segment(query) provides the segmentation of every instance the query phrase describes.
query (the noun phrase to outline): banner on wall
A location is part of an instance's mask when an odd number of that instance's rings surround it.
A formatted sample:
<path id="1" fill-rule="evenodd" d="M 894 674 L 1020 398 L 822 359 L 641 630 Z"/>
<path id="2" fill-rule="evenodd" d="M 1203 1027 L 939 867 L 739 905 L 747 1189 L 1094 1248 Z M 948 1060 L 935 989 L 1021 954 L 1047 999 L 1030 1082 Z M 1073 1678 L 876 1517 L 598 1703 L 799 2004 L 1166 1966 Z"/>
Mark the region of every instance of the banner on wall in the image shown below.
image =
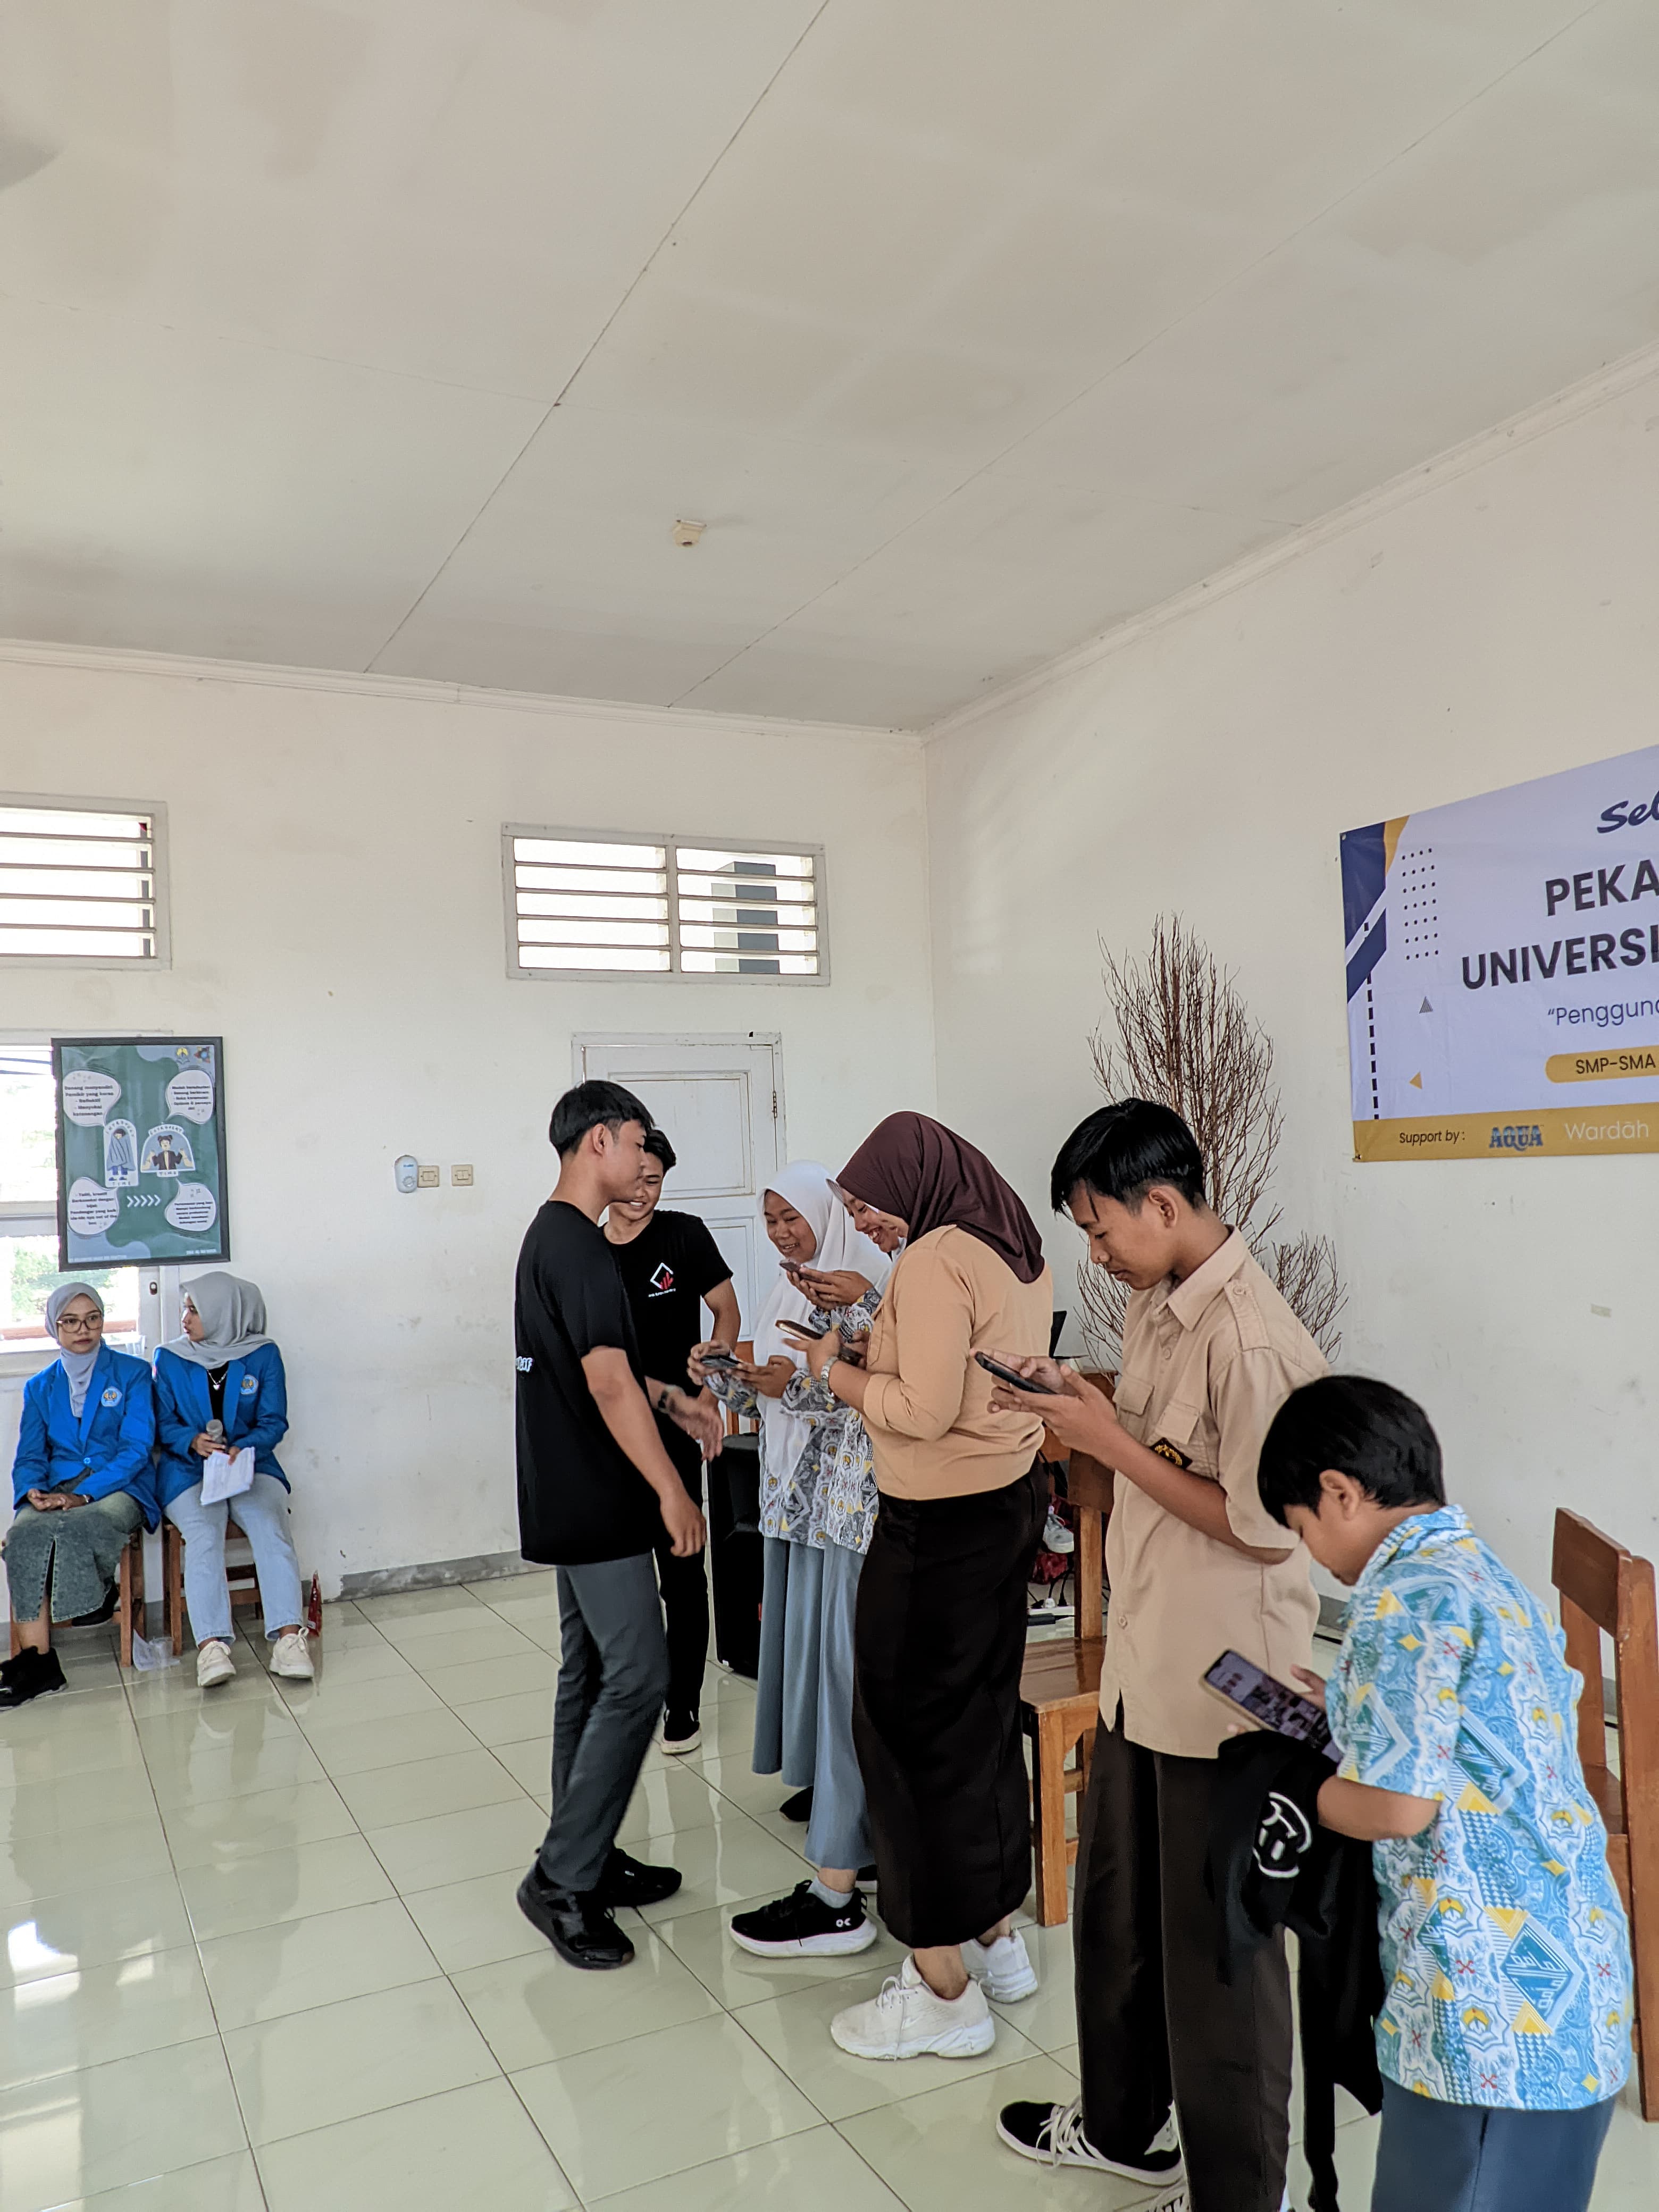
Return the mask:
<path id="1" fill-rule="evenodd" d="M 1359 1160 L 1510 1158 L 1659 1151 L 1659 745 L 1345 834 L 1340 842 L 1355 1157 Z"/>
<path id="2" fill-rule="evenodd" d="M 211 1261 L 229 1258 L 222 1042 L 219 1038 L 94 1037 L 53 1039 L 60 1270 L 149 1262 Z"/>

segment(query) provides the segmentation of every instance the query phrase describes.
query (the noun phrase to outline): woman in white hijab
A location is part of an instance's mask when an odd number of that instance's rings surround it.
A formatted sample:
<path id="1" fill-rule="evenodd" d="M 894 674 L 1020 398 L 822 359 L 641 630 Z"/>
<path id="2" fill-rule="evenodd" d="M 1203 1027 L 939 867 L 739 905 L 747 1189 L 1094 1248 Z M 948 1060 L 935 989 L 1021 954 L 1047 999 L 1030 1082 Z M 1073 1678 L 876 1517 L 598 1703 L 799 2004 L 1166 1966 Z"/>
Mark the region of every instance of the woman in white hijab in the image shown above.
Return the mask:
<path id="1" fill-rule="evenodd" d="M 289 1679 L 312 1680 L 315 1672 L 306 1646 L 298 1561 L 287 1528 L 289 1481 L 274 1453 L 288 1428 L 285 1374 L 278 1347 L 266 1334 L 264 1302 L 256 1285 L 216 1271 L 185 1285 L 184 1334 L 157 1351 L 155 1376 L 162 1506 L 185 1539 L 184 1590 L 198 1651 L 198 1686 L 210 1688 L 233 1678 L 231 1602 L 224 1562 L 227 1525 L 232 1515 L 252 1547 L 258 1571 L 266 1639 L 276 1646 L 270 1671 Z M 254 1453 L 252 1483 L 231 1498 L 204 1502 L 206 1463 L 216 1451 Z"/>
<path id="2" fill-rule="evenodd" d="M 811 1931 L 781 1930 L 778 1907 L 752 1939 L 746 1923 L 738 1940 L 765 1955 L 860 1950 L 876 1939 L 854 1885 L 869 1840 L 852 1740 L 851 1628 L 862 1549 L 827 1540 L 818 1499 L 819 1474 L 831 1463 L 848 1413 L 805 1368 L 801 1331 L 816 1332 L 833 1322 L 848 1339 L 866 1333 L 891 1262 L 855 1230 L 820 1163 L 797 1162 L 783 1169 L 763 1195 L 763 1226 L 783 1262 L 760 1308 L 754 1331 L 754 1362 L 732 1376 L 702 1370 L 709 1387 L 737 1411 L 758 1415 L 762 1424 L 761 1523 L 764 1540 L 764 1573 L 753 1765 L 758 1774 L 779 1773 L 799 1795 L 784 1809 L 809 1823 L 805 1856 L 820 1868 L 820 1894 L 804 1901 Z M 781 1902 L 799 1919 L 799 1896 Z M 802 1270 L 817 1297 L 802 1286 Z"/>

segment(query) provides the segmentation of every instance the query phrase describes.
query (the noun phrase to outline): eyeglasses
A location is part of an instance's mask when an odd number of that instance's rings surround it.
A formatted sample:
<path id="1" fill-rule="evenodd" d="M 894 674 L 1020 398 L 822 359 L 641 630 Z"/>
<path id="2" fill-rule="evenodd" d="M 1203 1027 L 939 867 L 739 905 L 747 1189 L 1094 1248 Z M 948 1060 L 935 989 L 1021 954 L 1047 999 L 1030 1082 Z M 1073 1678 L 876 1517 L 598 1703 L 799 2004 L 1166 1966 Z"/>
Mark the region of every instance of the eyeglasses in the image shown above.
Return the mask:
<path id="1" fill-rule="evenodd" d="M 58 1325 L 58 1333 L 91 1331 L 101 1325 L 103 1316 L 95 1313 L 90 1316 L 83 1316 L 64 1315 L 60 1317 Z"/>

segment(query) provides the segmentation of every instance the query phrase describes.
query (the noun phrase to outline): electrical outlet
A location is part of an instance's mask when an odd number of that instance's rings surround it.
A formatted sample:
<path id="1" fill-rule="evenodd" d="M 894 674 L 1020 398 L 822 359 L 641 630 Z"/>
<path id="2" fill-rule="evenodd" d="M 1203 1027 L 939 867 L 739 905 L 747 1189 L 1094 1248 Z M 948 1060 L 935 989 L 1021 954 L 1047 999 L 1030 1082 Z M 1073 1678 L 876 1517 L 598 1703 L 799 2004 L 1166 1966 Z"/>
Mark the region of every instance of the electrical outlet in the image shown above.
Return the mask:
<path id="1" fill-rule="evenodd" d="M 419 1166 L 417 1173 L 417 1188 L 437 1188 L 441 1182 L 441 1169 L 436 1165 L 422 1165 Z"/>
<path id="2" fill-rule="evenodd" d="M 451 1174 L 452 1185 L 455 1187 L 471 1187 L 474 1182 L 474 1170 L 471 1164 L 456 1164 L 452 1166 Z"/>

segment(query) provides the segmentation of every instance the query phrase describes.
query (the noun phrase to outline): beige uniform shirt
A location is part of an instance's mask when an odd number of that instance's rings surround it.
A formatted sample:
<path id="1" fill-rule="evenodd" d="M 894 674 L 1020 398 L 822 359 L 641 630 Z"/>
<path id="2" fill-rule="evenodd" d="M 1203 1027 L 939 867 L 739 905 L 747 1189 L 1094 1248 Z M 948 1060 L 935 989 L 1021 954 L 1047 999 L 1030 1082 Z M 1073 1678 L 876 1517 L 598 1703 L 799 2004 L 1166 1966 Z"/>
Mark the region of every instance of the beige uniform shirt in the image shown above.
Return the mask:
<path id="1" fill-rule="evenodd" d="M 1103 1723 L 1113 1725 L 1121 1704 L 1127 1739 L 1159 1753 L 1212 1758 L 1229 1728 L 1227 1711 L 1200 1679 L 1225 1649 L 1235 1649 L 1286 1683 L 1294 1667 L 1309 1667 L 1318 1607 L 1304 1547 L 1277 1567 L 1259 1564 L 1170 1515 L 1120 1472 L 1116 1478 L 1105 1554 L 1110 1591 L 1101 1701 Z M 1281 1550 L 1294 1541 L 1261 1504 L 1255 1481 L 1260 1448 L 1273 1415 L 1292 1389 L 1328 1371 L 1320 1351 L 1237 1233 L 1188 1278 L 1130 1296 L 1115 1407 L 1128 1434 L 1194 1474 L 1219 1483 L 1226 1493 L 1228 1522 L 1243 1543 Z"/>

